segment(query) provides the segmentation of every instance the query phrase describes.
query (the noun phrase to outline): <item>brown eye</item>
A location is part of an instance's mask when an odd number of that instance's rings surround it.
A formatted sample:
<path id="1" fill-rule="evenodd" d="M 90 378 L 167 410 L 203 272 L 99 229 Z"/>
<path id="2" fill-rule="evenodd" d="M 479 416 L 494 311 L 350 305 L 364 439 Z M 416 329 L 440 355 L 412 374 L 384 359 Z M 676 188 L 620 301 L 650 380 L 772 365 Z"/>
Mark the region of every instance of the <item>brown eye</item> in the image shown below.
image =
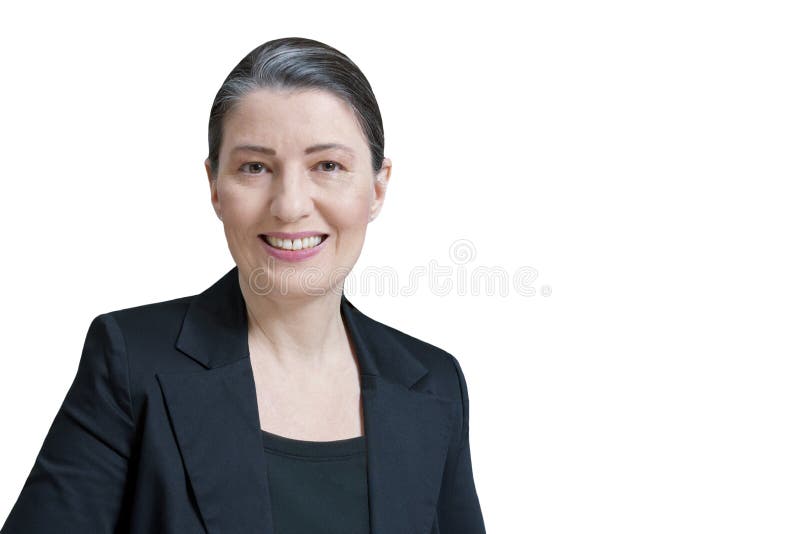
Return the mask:
<path id="1" fill-rule="evenodd" d="M 330 172 L 336 171 L 338 166 L 338 170 L 343 170 L 342 165 L 337 162 L 331 161 L 324 161 L 317 164 L 321 166 L 323 171 Z"/>
<path id="2" fill-rule="evenodd" d="M 265 169 L 264 165 L 260 163 L 256 162 L 250 162 L 243 165 L 240 169 L 246 172 L 254 174 L 259 174 L 261 170 Z"/>

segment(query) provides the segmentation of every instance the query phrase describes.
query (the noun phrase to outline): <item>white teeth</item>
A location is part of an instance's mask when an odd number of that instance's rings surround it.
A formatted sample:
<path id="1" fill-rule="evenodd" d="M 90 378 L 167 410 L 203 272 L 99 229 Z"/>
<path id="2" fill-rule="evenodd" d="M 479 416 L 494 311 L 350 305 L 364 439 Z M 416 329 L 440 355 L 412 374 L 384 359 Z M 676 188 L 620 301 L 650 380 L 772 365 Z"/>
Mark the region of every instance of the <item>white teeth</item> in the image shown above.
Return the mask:
<path id="1" fill-rule="evenodd" d="M 322 240 L 322 235 L 293 240 L 276 238 L 269 236 L 266 237 L 267 242 L 274 247 L 286 250 L 298 250 L 316 247 Z"/>

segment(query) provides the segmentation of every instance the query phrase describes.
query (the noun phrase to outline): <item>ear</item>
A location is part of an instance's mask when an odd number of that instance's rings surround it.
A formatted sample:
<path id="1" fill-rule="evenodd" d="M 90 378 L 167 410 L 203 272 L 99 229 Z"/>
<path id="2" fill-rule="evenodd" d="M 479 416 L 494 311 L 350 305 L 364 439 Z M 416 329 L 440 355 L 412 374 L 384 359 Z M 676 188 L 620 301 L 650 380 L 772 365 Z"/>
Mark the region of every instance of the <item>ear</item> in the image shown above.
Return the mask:
<path id="1" fill-rule="evenodd" d="M 386 191 L 390 179 L 392 167 L 392 161 L 388 158 L 384 158 L 381 168 L 376 175 L 373 181 L 373 200 L 370 209 L 370 221 L 374 220 L 382 208 L 385 198 Z"/>
<path id="2" fill-rule="evenodd" d="M 204 163 L 209 183 L 211 195 L 211 199 L 212 205 L 219 219 L 222 220 L 221 211 L 218 194 L 217 185 L 217 180 L 213 173 L 210 160 L 207 158 Z"/>

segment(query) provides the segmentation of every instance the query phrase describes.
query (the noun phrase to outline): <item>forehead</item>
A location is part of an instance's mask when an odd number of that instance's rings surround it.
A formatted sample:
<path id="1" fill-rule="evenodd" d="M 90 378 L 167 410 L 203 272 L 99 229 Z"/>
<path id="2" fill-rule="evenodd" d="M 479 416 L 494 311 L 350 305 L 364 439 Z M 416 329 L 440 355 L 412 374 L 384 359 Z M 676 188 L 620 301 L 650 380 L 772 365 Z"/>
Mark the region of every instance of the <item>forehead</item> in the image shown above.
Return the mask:
<path id="1" fill-rule="evenodd" d="M 312 89 L 291 90 L 257 89 L 243 96 L 225 117 L 223 147 L 232 147 L 240 142 L 265 143 L 288 146 L 295 144 L 305 145 L 336 142 L 352 146 L 358 150 L 368 150 L 367 144 L 354 112 L 347 102 L 327 91 Z"/>

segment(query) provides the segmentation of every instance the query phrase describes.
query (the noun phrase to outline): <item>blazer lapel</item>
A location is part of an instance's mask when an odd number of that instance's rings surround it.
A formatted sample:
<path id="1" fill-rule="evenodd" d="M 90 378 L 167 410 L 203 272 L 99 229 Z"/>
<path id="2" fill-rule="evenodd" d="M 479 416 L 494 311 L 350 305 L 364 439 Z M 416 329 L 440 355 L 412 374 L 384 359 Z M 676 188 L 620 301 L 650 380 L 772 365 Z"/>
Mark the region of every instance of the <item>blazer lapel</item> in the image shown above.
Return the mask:
<path id="1" fill-rule="evenodd" d="M 238 533 L 272 533 L 272 520 L 267 477 L 267 466 L 262 445 L 252 371 L 245 357 L 229 365 L 204 371 L 181 374 L 158 374 L 171 422 L 201 517 L 209 534 Z"/>
<path id="2" fill-rule="evenodd" d="M 177 348 L 203 365 L 205 369 L 190 372 L 157 374 L 177 442 L 198 508 L 209 533 L 273 534 L 267 465 L 263 449 L 253 373 L 249 356 L 246 309 L 239 285 L 238 268 L 234 267 L 212 286 L 192 300 L 176 343 Z M 432 528 L 447 450 L 458 409 L 458 402 L 413 388 L 429 371 L 398 341 L 387 333 L 386 327 L 364 315 L 342 295 L 341 314 L 359 363 L 367 449 L 367 475 L 371 530 L 373 534 L 428 534 Z"/>
<path id="3" fill-rule="evenodd" d="M 386 334 L 386 327 L 364 315 L 343 296 L 341 311 L 361 367 L 361 388 L 364 411 L 371 524 L 372 534 L 429 534 L 432 528 L 448 446 L 458 406 L 454 401 L 411 388 L 429 371 L 395 339 Z"/>

